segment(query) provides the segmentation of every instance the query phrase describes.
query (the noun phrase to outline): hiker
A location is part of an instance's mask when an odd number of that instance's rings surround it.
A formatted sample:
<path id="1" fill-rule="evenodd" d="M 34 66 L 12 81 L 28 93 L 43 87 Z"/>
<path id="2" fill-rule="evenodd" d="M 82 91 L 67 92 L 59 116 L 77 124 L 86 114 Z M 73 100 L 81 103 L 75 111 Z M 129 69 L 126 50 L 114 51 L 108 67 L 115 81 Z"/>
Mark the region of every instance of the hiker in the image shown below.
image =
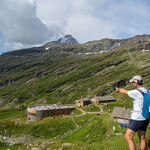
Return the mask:
<path id="1" fill-rule="evenodd" d="M 136 149 L 135 144 L 132 138 L 133 138 L 133 136 L 137 131 L 140 142 L 140 148 L 141 150 L 145 150 L 146 148 L 146 139 L 145 135 L 147 127 L 149 123 L 149 119 L 145 119 L 142 114 L 143 102 L 143 97 L 144 93 L 146 93 L 150 91 L 144 87 L 143 86 L 143 81 L 142 77 L 137 75 L 138 76 L 135 76 L 131 79 L 128 81 L 133 84 L 133 86 L 137 88 L 138 89 L 128 91 L 124 89 L 122 89 L 116 88 L 116 91 L 121 93 L 126 94 L 130 97 L 133 98 L 133 111 L 131 115 L 131 119 L 130 119 L 128 127 L 125 134 L 125 139 L 127 140 L 129 147 L 130 150 L 134 150 Z"/>

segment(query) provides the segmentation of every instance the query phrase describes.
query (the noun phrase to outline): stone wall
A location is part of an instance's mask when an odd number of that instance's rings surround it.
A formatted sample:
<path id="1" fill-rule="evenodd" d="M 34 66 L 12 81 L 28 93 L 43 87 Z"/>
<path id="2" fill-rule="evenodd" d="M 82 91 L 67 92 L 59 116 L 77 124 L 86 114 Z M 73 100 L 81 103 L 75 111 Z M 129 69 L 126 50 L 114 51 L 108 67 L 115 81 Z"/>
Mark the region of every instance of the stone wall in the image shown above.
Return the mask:
<path id="1" fill-rule="evenodd" d="M 57 109 L 49 110 L 44 110 L 36 111 L 36 114 L 32 114 L 32 115 L 29 113 L 27 113 L 27 119 L 31 121 L 39 121 L 46 117 L 58 117 L 71 114 L 71 112 L 76 108 L 65 108 L 61 109 Z"/>

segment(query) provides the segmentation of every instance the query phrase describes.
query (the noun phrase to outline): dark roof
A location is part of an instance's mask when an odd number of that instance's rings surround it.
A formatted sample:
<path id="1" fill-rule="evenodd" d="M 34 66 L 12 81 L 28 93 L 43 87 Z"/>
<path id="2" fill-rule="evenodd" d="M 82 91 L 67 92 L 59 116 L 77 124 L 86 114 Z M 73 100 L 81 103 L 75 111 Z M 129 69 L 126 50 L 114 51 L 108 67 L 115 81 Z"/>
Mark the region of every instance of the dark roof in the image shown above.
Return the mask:
<path id="1" fill-rule="evenodd" d="M 114 97 L 110 96 L 103 96 L 99 97 L 95 97 L 95 99 L 97 99 L 99 101 L 105 101 L 112 100 L 116 100 Z"/>
<path id="2" fill-rule="evenodd" d="M 78 99 L 80 100 L 76 100 L 79 101 L 92 101 L 89 99 Z"/>
<path id="3" fill-rule="evenodd" d="M 130 119 L 131 115 L 131 113 L 132 109 L 125 108 L 119 107 L 114 107 L 112 114 L 113 117 L 118 118 L 126 119 Z"/>

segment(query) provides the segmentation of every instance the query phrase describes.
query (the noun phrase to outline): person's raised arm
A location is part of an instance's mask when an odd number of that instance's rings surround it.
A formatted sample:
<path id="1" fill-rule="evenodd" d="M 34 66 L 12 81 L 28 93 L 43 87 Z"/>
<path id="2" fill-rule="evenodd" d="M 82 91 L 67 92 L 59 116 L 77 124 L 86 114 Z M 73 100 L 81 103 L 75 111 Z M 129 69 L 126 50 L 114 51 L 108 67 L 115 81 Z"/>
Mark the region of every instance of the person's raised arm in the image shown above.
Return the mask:
<path id="1" fill-rule="evenodd" d="M 116 88 L 116 91 L 119 92 L 124 93 L 122 94 L 127 94 L 128 96 L 128 91 L 124 89 Z"/>

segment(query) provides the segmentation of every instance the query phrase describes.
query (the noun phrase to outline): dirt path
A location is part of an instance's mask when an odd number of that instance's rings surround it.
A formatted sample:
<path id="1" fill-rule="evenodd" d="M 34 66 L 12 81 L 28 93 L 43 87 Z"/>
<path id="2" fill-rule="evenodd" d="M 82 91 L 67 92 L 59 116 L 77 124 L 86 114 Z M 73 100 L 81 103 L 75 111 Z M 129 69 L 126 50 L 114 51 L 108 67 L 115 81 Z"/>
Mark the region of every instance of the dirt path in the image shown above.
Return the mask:
<path id="1" fill-rule="evenodd" d="M 103 106 L 98 106 L 100 109 L 100 111 L 96 112 L 87 112 L 80 108 L 77 107 L 75 108 L 82 112 L 82 114 L 78 115 L 74 115 L 77 116 L 81 116 L 87 114 L 108 114 L 106 111 L 105 113 L 102 107 Z"/>

